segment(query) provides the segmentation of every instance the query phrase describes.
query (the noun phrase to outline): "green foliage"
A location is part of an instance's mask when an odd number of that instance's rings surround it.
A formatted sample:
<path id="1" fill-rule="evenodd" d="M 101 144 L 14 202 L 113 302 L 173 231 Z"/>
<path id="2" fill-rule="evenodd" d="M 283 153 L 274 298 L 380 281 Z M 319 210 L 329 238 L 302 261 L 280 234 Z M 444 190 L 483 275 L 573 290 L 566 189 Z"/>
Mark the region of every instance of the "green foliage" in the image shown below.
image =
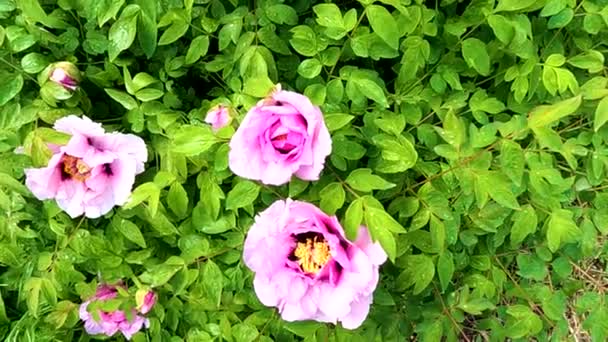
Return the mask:
<path id="1" fill-rule="evenodd" d="M 596 342 L 608 339 L 605 263 L 608 223 L 608 77 L 604 66 L 608 31 L 608 2 L 600 0 L 416 0 L 302 1 L 180 0 L 13 0 L 0 2 L 0 157 L 0 339 L 7 341 L 88 341 L 78 318 L 78 305 L 92 294 L 97 282 L 124 279 L 131 287 L 152 286 L 160 298 L 150 315 L 151 327 L 135 335 L 133 341 L 402 341 L 415 334 L 422 341 L 568 340 L 581 331 Z M 338 217 L 348 238 L 355 241 L 363 224 L 388 255 L 367 321 L 355 333 L 330 324 L 282 321 L 275 310 L 262 306 L 252 289 L 252 275 L 241 260 L 243 241 L 255 215 L 275 200 L 289 197 L 307 201 Z M 135 133 L 146 140 L 150 157 L 127 204 L 98 219 L 71 219 L 51 201 L 37 202 L 23 184 L 24 168 L 44 166 L 52 154 L 47 143 L 64 144 L 67 137 L 48 128 L 60 117 L 84 113 L 112 130 Z M 323 112 L 332 140 L 332 153 L 318 182 L 292 180 L 287 186 L 271 187 L 233 176 L 228 167 L 228 141 L 248 110 L 278 84 L 307 95 Z M 83 74 L 79 90 L 72 92 L 47 80 L 52 62 L 72 61 Z M 215 131 L 203 122 L 207 110 L 220 103 L 233 109 L 235 125 Z M 21 145 L 27 154 L 13 153 Z"/>

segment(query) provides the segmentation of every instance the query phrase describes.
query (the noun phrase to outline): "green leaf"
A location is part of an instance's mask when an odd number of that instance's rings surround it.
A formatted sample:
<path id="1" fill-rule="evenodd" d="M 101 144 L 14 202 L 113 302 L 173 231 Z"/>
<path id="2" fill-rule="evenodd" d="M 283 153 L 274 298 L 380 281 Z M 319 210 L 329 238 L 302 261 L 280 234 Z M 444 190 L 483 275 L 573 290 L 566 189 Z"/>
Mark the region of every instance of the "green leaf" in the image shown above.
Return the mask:
<path id="1" fill-rule="evenodd" d="M 298 21 L 298 17 L 297 13 L 295 9 L 287 5 L 281 4 L 277 4 L 269 6 L 265 10 L 267 15 L 270 20 L 278 24 L 296 25 Z"/>
<path id="2" fill-rule="evenodd" d="M 173 133 L 171 144 L 171 150 L 176 153 L 180 153 L 186 156 L 195 156 L 208 150 L 219 141 L 209 126 L 182 125 L 178 130 Z"/>
<path id="3" fill-rule="evenodd" d="M 525 279 L 529 279 L 539 281 L 543 281 L 548 273 L 547 267 L 544 261 L 539 258 L 535 255 L 521 254 L 516 256 L 517 264 L 519 269 L 518 274 Z"/>
<path id="4" fill-rule="evenodd" d="M 345 199 L 345 192 L 341 184 L 337 182 L 333 182 L 324 187 L 319 193 L 320 199 L 320 208 L 328 214 L 333 215 L 339 209 L 343 206 Z"/>
<path id="5" fill-rule="evenodd" d="M 143 89 L 139 91 L 135 94 L 135 97 L 139 100 L 143 102 L 149 102 L 160 98 L 164 95 L 164 91 L 158 89 L 148 88 L 147 89 Z"/>
<path id="6" fill-rule="evenodd" d="M 512 209 L 519 209 L 519 205 L 516 198 L 513 193 L 510 182 L 508 182 L 502 174 L 494 171 L 489 171 L 485 172 L 481 172 L 478 176 L 478 181 L 477 185 L 485 192 L 488 193 L 491 198 L 502 206 Z"/>
<path id="7" fill-rule="evenodd" d="M 510 237 L 512 246 L 515 247 L 519 246 L 527 236 L 534 233 L 537 229 L 538 219 L 535 211 L 533 207 L 529 205 L 526 205 L 522 207 L 522 209 L 514 214 L 512 219 L 513 221 L 513 225 L 511 229 Z"/>
<path id="8" fill-rule="evenodd" d="M 319 50 L 317 43 L 316 33 L 308 26 L 304 25 L 300 25 L 290 29 L 293 35 L 290 41 L 291 46 L 300 54 L 304 56 L 311 57 L 315 56 Z"/>
<path id="9" fill-rule="evenodd" d="M 27 279 L 24 285 L 24 289 L 26 301 L 29 313 L 33 315 L 34 317 L 38 317 L 39 307 L 40 292 L 42 287 L 42 279 L 37 277 L 32 277 Z"/>
<path id="10" fill-rule="evenodd" d="M 499 0 L 495 12 L 508 11 L 518 11 L 532 6 L 536 1 L 537 0 Z"/>
<path id="11" fill-rule="evenodd" d="M 569 243 L 578 241 L 582 234 L 579 228 L 572 219 L 572 212 L 565 209 L 557 209 L 552 212 L 548 221 L 546 235 L 549 249 L 553 252 L 557 251 L 563 243 Z"/>
<path id="12" fill-rule="evenodd" d="M 462 54 L 464 59 L 468 65 L 474 69 L 480 74 L 487 77 L 490 73 L 490 59 L 485 43 L 480 40 L 476 38 L 468 38 L 463 41 L 462 46 Z"/>
<path id="13" fill-rule="evenodd" d="M 597 132 L 602 126 L 608 122 L 608 97 L 603 97 L 599 102 L 596 108 L 594 118 L 594 122 L 593 127 L 595 132 Z"/>
<path id="14" fill-rule="evenodd" d="M 135 38 L 137 30 L 137 20 L 140 10 L 138 5 L 128 5 L 122 12 L 118 20 L 110 27 L 109 32 L 108 39 L 110 43 L 108 49 L 110 60 L 111 62 L 117 57 L 119 53 L 129 48 L 132 44 Z"/>
<path id="15" fill-rule="evenodd" d="M 183 218 L 187 215 L 188 205 L 189 200 L 188 195 L 186 191 L 180 183 L 175 182 L 171 185 L 167 194 L 167 198 L 166 200 L 169 207 L 178 217 Z"/>
<path id="16" fill-rule="evenodd" d="M 383 230 L 389 231 L 393 233 L 404 233 L 406 232 L 405 228 L 390 215 L 382 208 L 377 208 L 365 206 L 365 220 L 368 226 L 372 231 Z"/>
<path id="17" fill-rule="evenodd" d="M 157 36 L 158 32 L 157 27 L 157 4 L 155 1 L 145 0 L 136 0 L 135 3 L 139 5 L 141 9 L 141 12 L 138 18 L 137 31 L 138 40 L 147 58 L 149 59 L 153 56 L 157 46 Z"/>
<path id="18" fill-rule="evenodd" d="M 322 69 L 321 62 L 315 58 L 310 58 L 312 59 L 307 59 L 300 63 L 297 70 L 300 75 L 305 78 L 311 79 L 319 75 Z"/>
<path id="19" fill-rule="evenodd" d="M 445 291 L 449 285 L 451 281 L 455 269 L 453 257 L 452 252 L 446 251 L 439 255 L 437 262 L 437 271 L 441 286 L 442 290 Z"/>
<path id="20" fill-rule="evenodd" d="M 371 169 L 356 169 L 350 173 L 345 182 L 354 189 L 359 191 L 366 192 L 370 192 L 373 190 L 383 190 L 390 189 L 396 185 L 385 180 L 381 176 L 373 175 Z"/>
<path id="21" fill-rule="evenodd" d="M 204 291 L 208 299 L 218 307 L 219 307 L 224 284 L 224 277 L 220 268 L 213 261 L 209 260 L 203 266 L 201 278 Z"/>
<path id="22" fill-rule="evenodd" d="M 329 131 L 332 132 L 344 127 L 350 123 L 354 118 L 354 116 L 347 114 L 337 113 L 332 114 L 325 114 L 325 123 Z"/>
<path id="23" fill-rule="evenodd" d="M 548 22 L 547 24 L 547 28 L 550 29 L 562 28 L 569 24 L 572 20 L 574 16 L 574 12 L 572 8 L 565 8 L 557 14 L 551 17 Z"/>
<path id="24" fill-rule="evenodd" d="M 400 31 L 395 20 L 388 10 L 384 7 L 379 5 L 371 5 L 366 8 L 367 17 L 374 32 L 384 40 L 388 45 L 394 49 L 398 49 L 399 45 Z"/>
<path id="25" fill-rule="evenodd" d="M 285 322 L 284 325 L 285 328 L 294 334 L 301 337 L 306 337 L 313 336 L 322 326 L 323 328 L 323 323 L 314 321 L 307 320 L 309 321 L 303 321 Z"/>
<path id="26" fill-rule="evenodd" d="M 258 338 L 259 333 L 257 329 L 253 326 L 247 324 L 241 323 L 232 326 L 232 335 L 235 339 L 235 342 L 252 342 Z"/>
<path id="27" fill-rule="evenodd" d="M 345 217 L 343 223 L 346 235 L 349 240 L 354 241 L 356 238 L 361 224 L 363 220 L 364 215 L 363 206 L 363 198 L 356 198 L 348 207 L 345 213 Z"/>
<path id="28" fill-rule="evenodd" d="M 375 82 L 366 78 L 357 77 L 349 79 L 354 83 L 358 90 L 368 98 L 374 101 L 383 107 L 388 107 L 388 103 L 383 88 L 381 87 Z"/>
<path id="29" fill-rule="evenodd" d="M 521 185 L 524 173 L 525 159 L 524 153 L 520 145 L 510 140 L 504 139 L 501 143 L 500 155 L 499 157 L 500 163 L 503 173 L 513 181 L 516 186 Z"/>
<path id="30" fill-rule="evenodd" d="M 171 24 L 168 29 L 164 31 L 159 40 L 158 45 L 161 46 L 170 44 L 176 41 L 184 35 L 187 31 L 189 27 L 189 23 L 183 18 L 179 16 L 176 16 Z"/>
<path id="31" fill-rule="evenodd" d="M 21 91 L 24 82 L 23 78 L 21 74 L 18 74 L 14 76 L 9 78 L 4 82 L 0 85 L 0 106 L 4 106 L 7 102 L 14 98 Z"/>
<path id="32" fill-rule="evenodd" d="M 490 15 L 488 18 L 488 23 L 492 29 L 496 37 L 504 44 L 509 44 L 512 40 L 514 36 L 514 30 L 513 26 L 509 20 L 505 17 L 501 15 Z"/>
<path id="33" fill-rule="evenodd" d="M 549 126 L 554 122 L 559 120 L 562 118 L 572 114 L 578 109 L 581 103 L 582 99 L 580 95 L 549 105 L 542 105 L 535 108 L 530 111 L 528 122 L 528 127 L 532 129 Z"/>
<path id="34" fill-rule="evenodd" d="M 185 64 L 191 64 L 195 62 L 200 58 L 206 55 L 208 51 L 210 41 L 208 36 L 204 35 L 200 35 L 193 39 L 187 52 L 185 59 Z"/>
<path id="35" fill-rule="evenodd" d="M 130 110 L 137 108 L 138 106 L 137 102 L 129 95 L 125 92 L 113 89 L 106 88 L 105 91 L 110 97 L 122 105 L 125 109 Z"/>
<path id="36" fill-rule="evenodd" d="M 38 53 L 33 52 L 24 56 L 21 60 L 21 66 L 26 73 L 34 74 L 42 71 L 45 67 L 49 65 L 50 61 L 47 57 L 43 55 Z"/>
<path id="37" fill-rule="evenodd" d="M 146 284 L 149 284 L 154 287 L 158 287 L 163 285 L 170 281 L 176 273 L 180 270 L 184 268 L 184 260 L 176 256 L 170 256 L 164 263 L 155 265 L 150 268 L 142 274 L 139 277 L 142 282 Z"/>
<path id="38" fill-rule="evenodd" d="M 253 203 L 259 194 L 260 186 L 253 182 L 247 180 L 243 180 L 238 183 L 228 192 L 226 200 L 226 209 L 230 210 L 234 210 L 245 207 Z"/>
<path id="39" fill-rule="evenodd" d="M 146 248 L 146 244 L 145 239 L 138 226 L 132 222 L 128 220 L 124 219 L 117 219 L 116 215 L 113 223 L 115 227 L 129 240 L 136 244 L 142 248 Z"/>
<path id="40" fill-rule="evenodd" d="M 397 279 L 397 283 L 402 289 L 414 285 L 413 294 L 415 295 L 421 293 L 431 282 L 435 274 L 435 266 L 432 259 L 429 256 L 422 254 L 416 255 L 408 255 L 405 260 L 406 269 L 401 273 Z"/>

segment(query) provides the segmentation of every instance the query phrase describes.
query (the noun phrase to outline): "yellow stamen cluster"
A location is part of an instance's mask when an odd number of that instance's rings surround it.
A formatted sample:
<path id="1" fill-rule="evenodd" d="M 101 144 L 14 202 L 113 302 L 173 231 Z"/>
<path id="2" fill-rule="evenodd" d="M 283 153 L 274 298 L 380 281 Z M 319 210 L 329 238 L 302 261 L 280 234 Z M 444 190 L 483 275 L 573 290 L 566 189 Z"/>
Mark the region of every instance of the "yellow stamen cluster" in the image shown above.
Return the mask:
<path id="1" fill-rule="evenodd" d="M 297 258 L 297 262 L 304 272 L 315 274 L 319 272 L 331 258 L 330 249 L 326 241 L 319 241 L 316 236 L 312 239 L 307 237 L 306 242 L 298 242 L 293 255 Z"/>
<path id="2" fill-rule="evenodd" d="M 68 155 L 63 156 L 63 171 L 73 179 L 79 181 L 83 181 L 89 178 L 90 174 L 91 168 L 87 165 L 79 158 Z"/>

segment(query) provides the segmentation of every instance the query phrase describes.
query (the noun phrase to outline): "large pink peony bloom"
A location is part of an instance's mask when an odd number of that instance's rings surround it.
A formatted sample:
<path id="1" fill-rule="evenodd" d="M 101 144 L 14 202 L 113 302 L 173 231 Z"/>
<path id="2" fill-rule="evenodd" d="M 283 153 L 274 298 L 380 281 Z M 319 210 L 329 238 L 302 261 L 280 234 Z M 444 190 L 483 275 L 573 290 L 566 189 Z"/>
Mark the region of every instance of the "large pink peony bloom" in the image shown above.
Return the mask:
<path id="1" fill-rule="evenodd" d="M 149 327 L 149 320 L 143 316 L 139 314 L 137 310 L 133 309 L 131 313 L 131 317 L 129 320 L 123 310 L 117 310 L 109 312 L 98 310 L 95 316 L 87 310 L 89 305 L 92 301 L 107 301 L 117 297 L 117 293 L 116 286 L 108 285 L 100 285 L 97 289 L 96 293 L 93 297 L 81 304 L 79 311 L 80 319 L 84 321 L 85 330 L 91 335 L 98 335 L 102 334 L 108 336 L 112 336 L 120 331 L 125 337 L 128 340 L 143 327 Z M 152 291 L 150 298 L 155 300 L 155 294 Z M 154 302 L 151 302 L 147 304 L 151 308 Z M 140 311 L 144 315 L 146 312 Z"/>
<path id="2" fill-rule="evenodd" d="M 330 217 L 312 204 L 288 199 L 277 201 L 256 217 L 255 222 L 249 231 L 244 246 L 244 262 L 255 274 L 253 286 L 257 295 L 263 305 L 277 307 L 285 321 L 310 320 L 335 323 L 340 321 L 345 329 L 354 329 L 360 326 L 367 316 L 379 275 L 378 268 L 386 259 L 386 255 L 380 245 L 372 242 L 366 228 L 360 227 L 358 239 L 353 243 L 345 238 L 342 227 L 335 216 Z"/>
<path id="3" fill-rule="evenodd" d="M 304 180 L 317 180 L 324 166 L 325 159 L 331 152 L 331 138 L 323 119 L 320 109 L 312 104 L 308 98 L 297 93 L 278 89 L 268 98 L 261 101 L 249 111 L 232 138 L 230 143 L 229 164 L 231 170 L 236 174 L 244 178 L 259 180 L 265 184 L 280 185 L 288 182 L 293 174 Z"/>
<path id="4" fill-rule="evenodd" d="M 58 205 L 73 218 L 83 214 L 90 218 L 96 218 L 107 213 L 116 205 L 123 205 L 130 195 L 136 174 L 143 172 L 147 154 L 146 145 L 142 139 L 134 135 L 117 133 L 105 133 L 101 125 L 85 117 L 68 116 L 58 120 L 54 126 L 55 130 L 73 135 L 66 146 L 50 146 L 54 154 L 46 167 L 26 169 L 26 185 L 39 200 L 55 199 Z"/>

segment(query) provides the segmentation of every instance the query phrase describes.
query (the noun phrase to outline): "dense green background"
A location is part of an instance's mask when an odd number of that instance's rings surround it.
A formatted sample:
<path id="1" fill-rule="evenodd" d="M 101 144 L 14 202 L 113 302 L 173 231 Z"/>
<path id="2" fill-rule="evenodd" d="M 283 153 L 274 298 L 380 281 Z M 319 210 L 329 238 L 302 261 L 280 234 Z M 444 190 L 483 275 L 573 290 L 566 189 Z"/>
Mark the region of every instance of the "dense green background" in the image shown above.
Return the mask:
<path id="1" fill-rule="evenodd" d="M 135 336 L 134 341 L 406 341 L 414 333 L 419 341 L 503 341 L 607 339 L 608 319 L 605 235 L 608 231 L 608 143 L 608 95 L 605 54 L 608 50 L 608 1 L 604 0 L 379 0 L 341 1 L 337 2 L 229 0 L 1 0 L 0 11 L 0 338 L 9 341 L 88 341 L 77 316 L 78 304 L 92 293 L 97 280 L 123 279 L 134 289 L 141 285 L 154 285 L 160 301 L 150 315 L 152 328 Z M 369 318 L 357 332 L 315 323 L 286 324 L 273 309 L 262 307 L 251 289 L 251 274 L 241 262 L 242 242 L 254 215 L 276 199 L 289 197 L 312 202 L 339 218 L 350 237 L 362 222 L 389 253 Z M 22 184 L 24 167 L 45 165 L 50 153 L 45 144 L 65 139 L 48 128 L 58 117 L 82 112 L 113 130 L 136 133 L 146 140 L 151 156 L 128 205 L 98 219 L 71 219 L 52 202 L 37 202 Z M 283 88 L 302 92 L 322 108 L 333 139 L 333 151 L 319 182 L 293 181 L 287 186 L 271 187 L 234 177 L 227 167 L 227 143 L 235 127 L 224 128 L 215 135 L 202 121 L 207 110 L 218 102 L 232 106 L 238 120 L 279 81 Z M 74 62 L 84 74 L 80 90 L 73 96 L 45 81 L 49 64 L 64 60 Z M 29 155 L 13 154 L 17 146 L 24 146 Z"/>

